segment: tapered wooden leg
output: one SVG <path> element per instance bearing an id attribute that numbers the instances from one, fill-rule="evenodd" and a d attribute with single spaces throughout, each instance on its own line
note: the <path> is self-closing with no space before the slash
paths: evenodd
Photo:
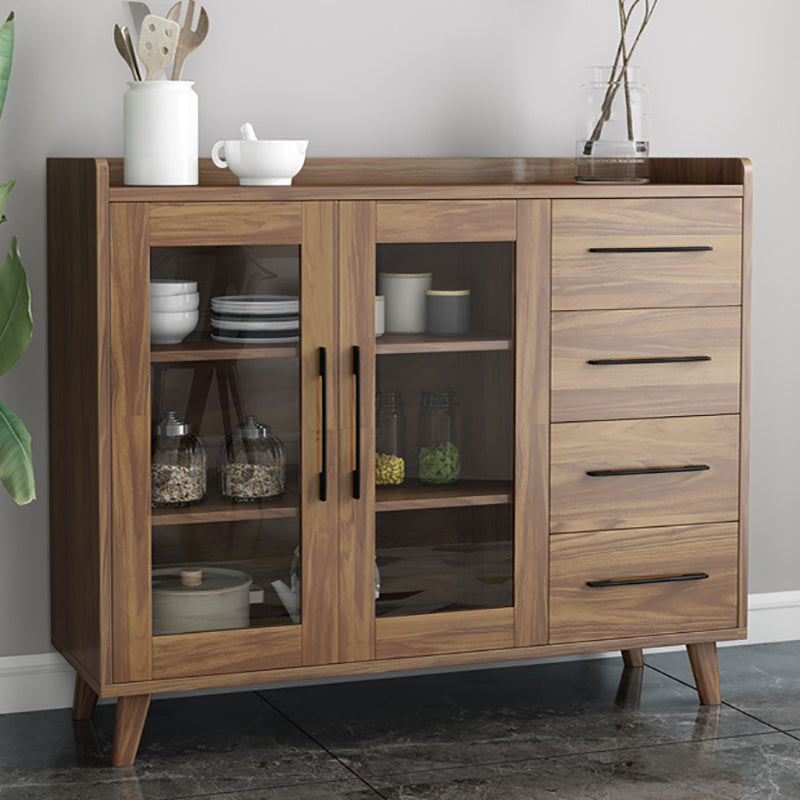
<path id="1" fill-rule="evenodd" d="M 83 679 L 79 674 L 76 674 L 72 712 L 72 716 L 74 720 L 91 720 L 94 714 L 98 699 L 98 695 L 94 691 Z"/>
<path id="2" fill-rule="evenodd" d="M 698 693 L 701 704 L 713 706 L 721 705 L 721 694 L 716 646 L 716 642 L 703 642 L 705 643 L 690 644 L 686 646 Z"/>
<path id="3" fill-rule="evenodd" d="M 625 668 L 644 667 L 643 650 L 640 648 L 633 648 L 635 649 L 622 650 L 621 652 Z"/>
<path id="4" fill-rule="evenodd" d="M 117 703 L 114 736 L 112 752 L 112 765 L 116 767 L 131 766 L 135 760 L 142 732 L 148 712 L 151 696 L 150 694 L 120 697 Z"/>

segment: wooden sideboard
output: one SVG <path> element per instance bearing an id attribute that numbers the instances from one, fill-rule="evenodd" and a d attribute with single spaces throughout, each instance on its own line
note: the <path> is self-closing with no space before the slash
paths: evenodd
<path id="1" fill-rule="evenodd" d="M 98 697 L 118 697 L 113 764 L 132 764 L 152 693 L 621 650 L 628 667 L 642 666 L 642 648 L 686 644 L 703 704 L 721 702 L 715 642 L 746 637 L 751 169 L 744 159 L 652 159 L 648 185 L 575 185 L 572 159 L 310 159 L 291 187 L 244 188 L 203 160 L 199 187 L 130 187 L 122 185 L 121 159 L 49 159 L 48 218 L 52 642 L 77 671 L 74 716 L 91 718 Z M 261 589 L 244 627 L 153 635 L 153 570 L 183 564 L 229 568 L 249 574 Z M 434 289 L 470 289 L 471 324 L 466 337 L 374 332 L 374 299 L 381 272 L 431 274 Z M 217 463 L 224 438 L 246 413 L 270 425 L 286 446 L 287 491 L 272 501 L 232 504 L 217 491 Z M 181 508 L 151 508 L 151 429 L 167 407 L 189 421 L 206 442 L 209 467 L 205 502 Z M 211 340 L 210 298 L 235 294 L 300 296 L 299 335 L 281 342 L 266 336 L 246 344 Z M 460 479 L 444 486 L 423 483 L 417 468 L 420 393 L 446 389 L 457 399 Z M 192 278 L 200 285 L 200 322 L 180 344 L 150 346 L 148 281 L 153 277 Z M 400 392 L 405 420 L 403 486 L 376 486 L 375 393 Z"/>

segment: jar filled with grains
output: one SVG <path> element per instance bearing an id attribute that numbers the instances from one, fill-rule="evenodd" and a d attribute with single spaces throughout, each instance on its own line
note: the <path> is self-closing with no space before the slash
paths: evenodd
<path id="1" fill-rule="evenodd" d="M 243 423 L 237 426 L 226 438 L 219 470 L 221 494 L 227 499 L 237 502 L 254 502 L 279 497 L 285 490 L 286 459 L 284 444 L 270 432 L 270 428 L 258 422 L 255 416 L 248 415 Z"/>
<path id="2" fill-rule="evenodd" d="M 455 393 L 451 391 L 423 391 L 419 420 L 418 476 L 421 483 L 432 485 L 443 485 L 456 483 L 460 477 L 461 464 L 459 448 L 457 442 L 457 426 Z"/>
<path id="3" fill-rule="evenodd" d="M 167 411 L 153 427 L 151 454 L 151 505 L 156 508 L 187 506 L 202 502 L 205 498 L 207 485 L 207 458 L 205 445 L 200 437 L 192 433 L 191 425 L 179 419 L 173 411 Z"/>
<path id="4" fill-rule="evenodd" d="M 405 479 L 405 460 L 403 456 L 404 424 L 401 396 L 400 392 L 383 392 L 376 395 L 376 486 L 398 486 L 403 484 Z"/>

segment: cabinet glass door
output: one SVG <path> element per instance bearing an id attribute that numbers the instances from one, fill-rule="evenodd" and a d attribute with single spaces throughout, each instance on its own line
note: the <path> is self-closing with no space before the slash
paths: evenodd
<path id="1" fill-rule="evenodd" d="M 544 255 L 547 210 L 544 205 L 507 201 L 402 201 L 342 205 L 342 291 L 355 293 L 366 307 L 376 306 L 375 320 L 343 322 L 342 340 L 358 339 L 353 355 L 361 411 L 367 418 L 355 436 L 364 467 L 356 471 L 356 499 L 343 498 L 343 509 L 352 508 L 342 529 L 343 546 L 354 552 L 352 574 L 375 582 L 369 599 L 358 588 L 341 621 L 352 659 L 420 656 L 504 648 L 546 641 L 546 468 L 546 438 L 534 441 L 547 428 L 547 340 L 536 341 L 533 331 L 546 317 L 547 292 L 536 290 L 547 267 Z M 539 384 L 525 386 L 536 370 Z M 349 618 L 370 619 L 359 626 Z"/>

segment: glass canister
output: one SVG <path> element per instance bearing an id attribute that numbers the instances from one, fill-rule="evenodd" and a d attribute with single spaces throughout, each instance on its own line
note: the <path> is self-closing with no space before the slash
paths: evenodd
<path id="1" fill-rule="evenodd" d="M 384 392 L 376 395 L 376 486 L 399 486 L 405 482 L 405 460 L 403 454 L 403 446 L 405 435 L 401 395 L 399 392 Z"/>
<path id="2" fill-rule="evenodd" d="M 442 485 L 455 483 L 459 480 L 461 466 L 457 435 L 457 423 L 455 393 L 451 391 L 423 391 L 419 418 L 418 476 L 421 484 Z"/>
<path id="3" fill-rule="evenodd" d="M 582 183 L 649 183 L 649 143 L 650 137 L 648 112 L 649 92 L 639 81 L 637 66 L 623 67 L 592 67 L 581 91 L 581 98 L 576 120 L 576 181 Z"/>
<path id="4" fill-rule="evenodd" d="M 255 416 L 250 415 L 226 437 L 219 470 L 221 494 L 227 499 L 238 502 L 253 502 L 278 497 L 285 491 L 286 458 L 284 444 L 271 431 L 269 427 L 258 422 Z"/>
<path id="5" fill-rule="evenodd" d="M 207 480 L 207 459 L 206 448 L 201 438 L 193 432 L 190 424 L 179 419 L 174 411 L 169 410 L 154 424 L 151 451 L 151 503 L 154 508 L 187 506 L 202 502 L 206 496 Z"/>

